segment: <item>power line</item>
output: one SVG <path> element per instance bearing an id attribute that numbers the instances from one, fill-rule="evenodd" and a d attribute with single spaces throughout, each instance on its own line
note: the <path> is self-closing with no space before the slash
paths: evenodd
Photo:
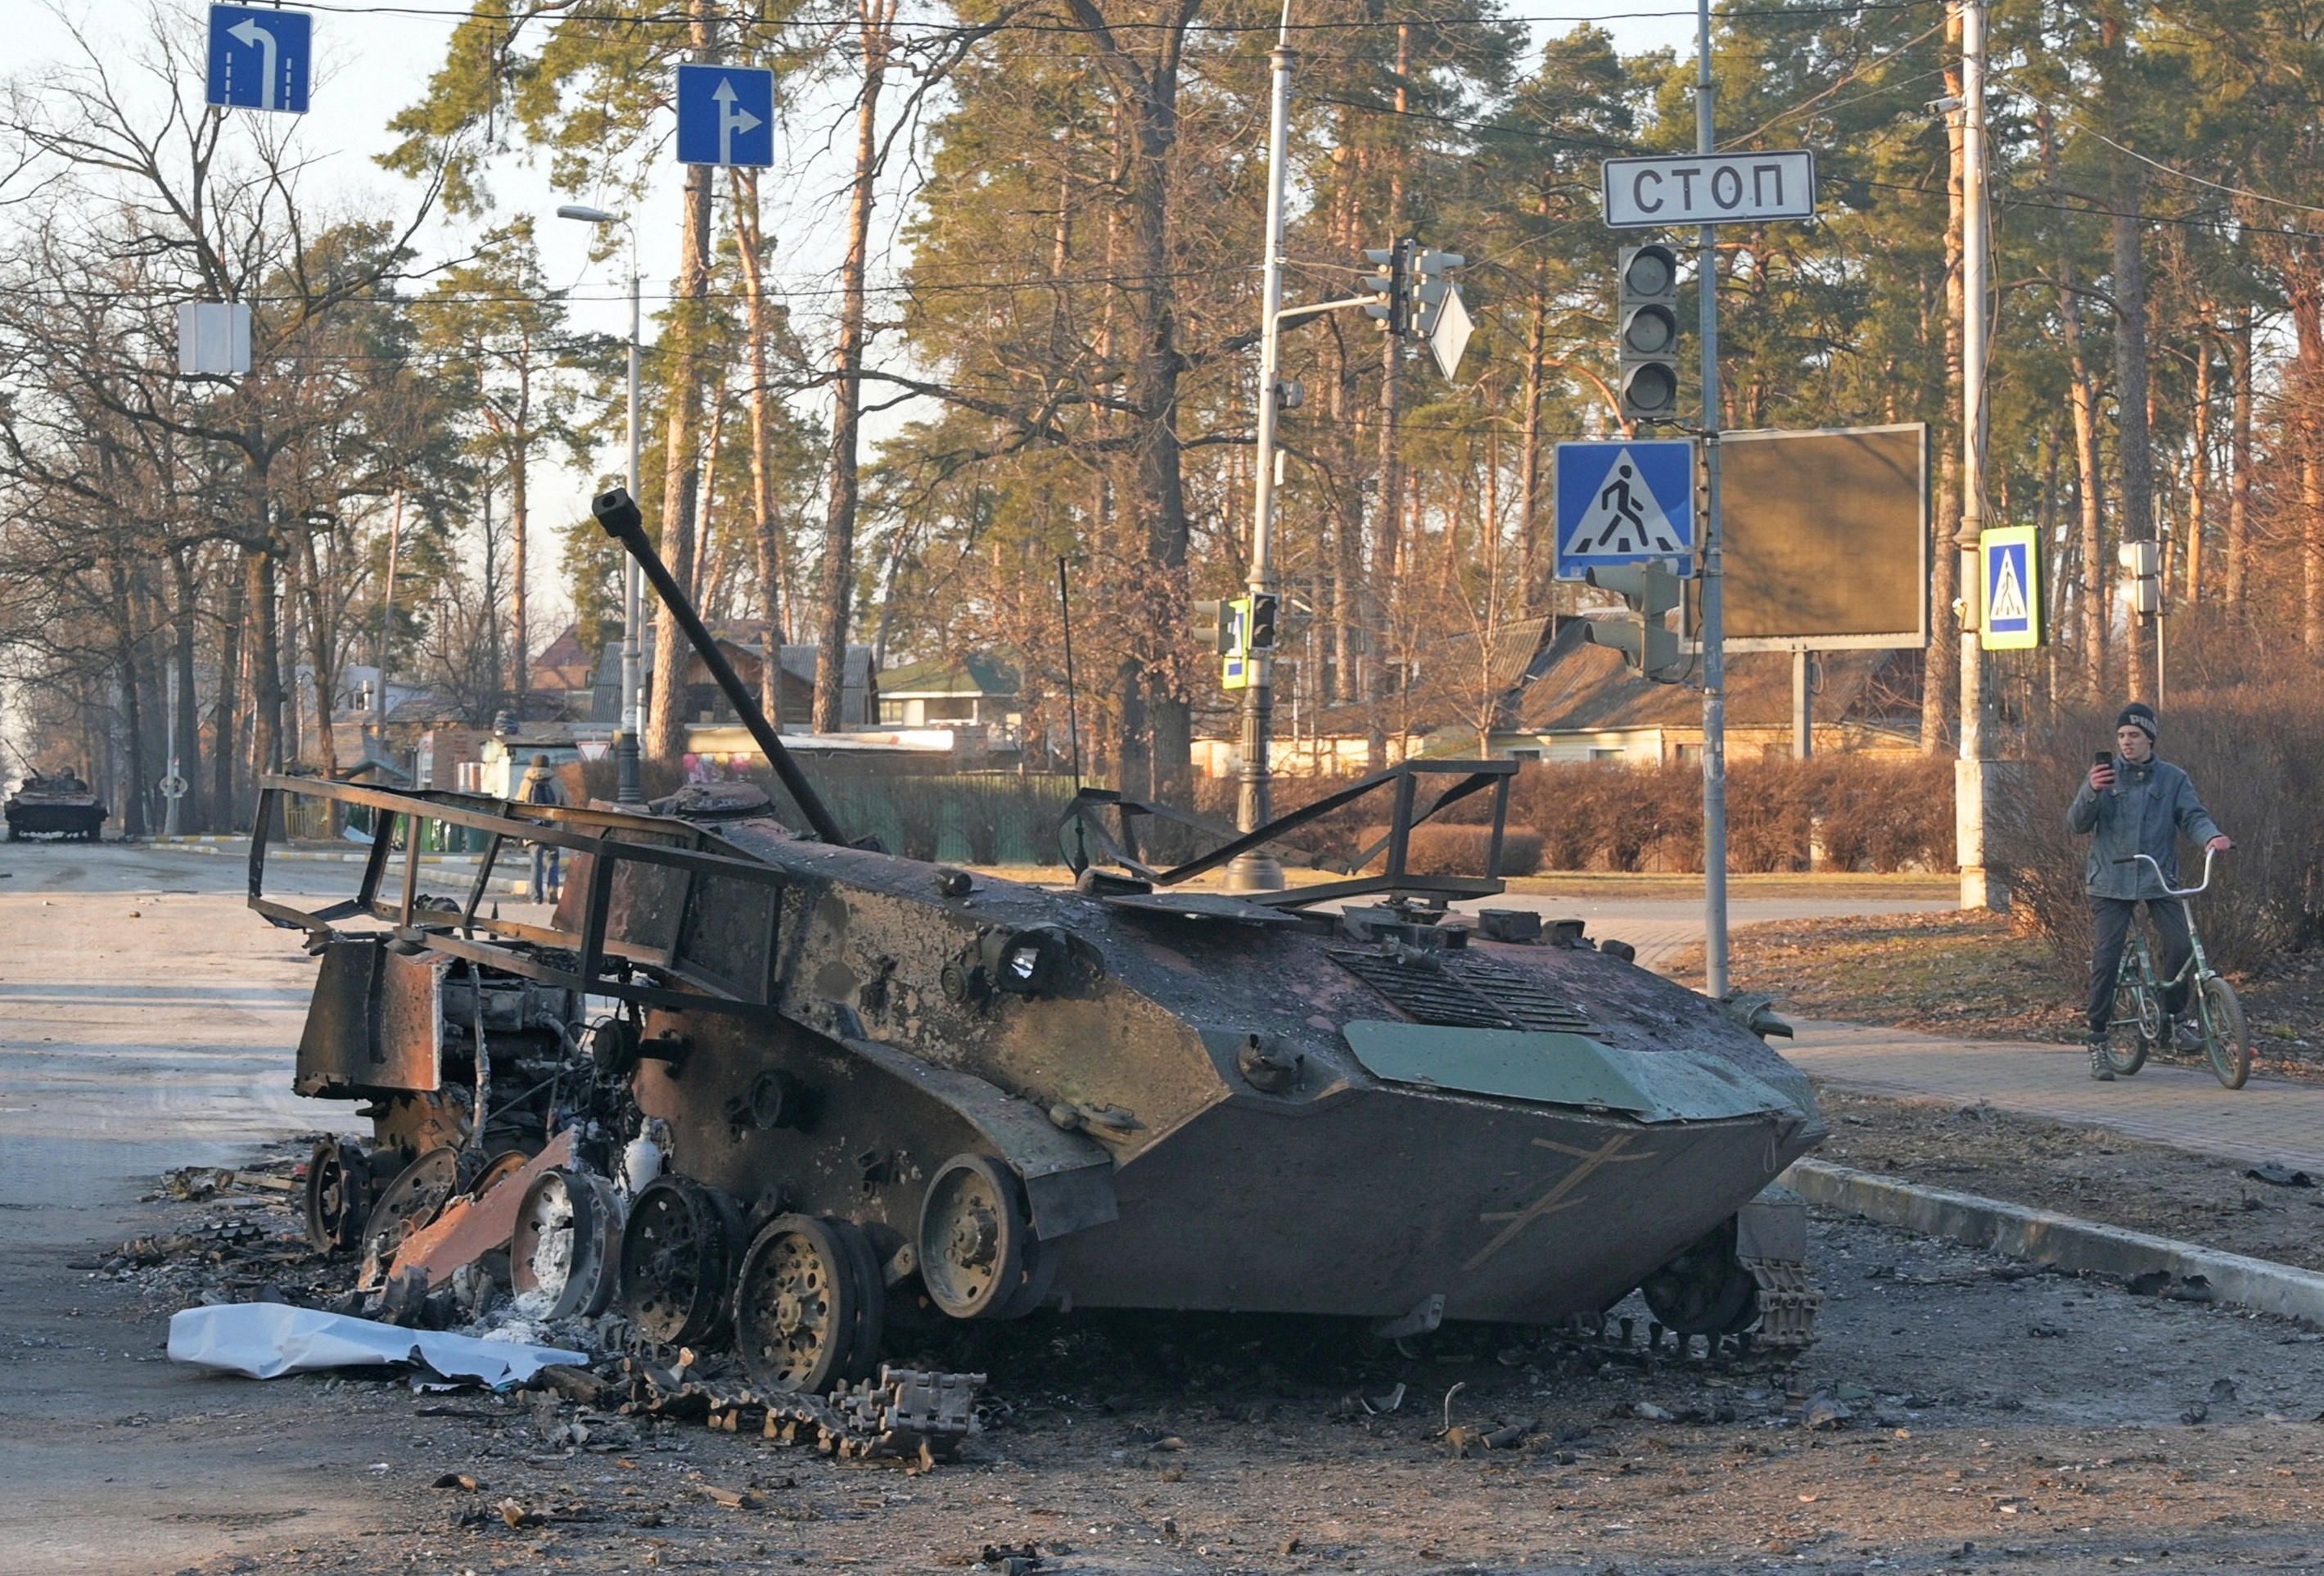
<path id="1" fill-rule="evenodd" d="M 1692 7 L 1587 14 L 1572 13 L 1410 18 L 1357 18 L 1302 22 L 1177 23 L 1131 19 L 1107 22 L 1106 30 L 1114 33 L 1167 31 L 1228 35 L 1273 35 L 1286 24 L 1294 33 L 1371 31 L 1418 24 L 1434 28 L 1692 19 L 1698 13 Z M 1915 11 L 1945 5 L 1949 0 L 1836 0 L 1820 5 L 1735 7 L 1720 11 L 1721 20 L 1777 21 Z M 360 5 L 309 0 L 307 9 L 338 14 L 395 16 L 508 23 L 538 20 L 530 15 L 460 7 L 383 4 Z M 938 36 L 968 32 L 1017 32 L 1096 36 L 1098 29 L 1084 24 L 1056 21 L 1014 20 L 988 25 L 899 22 L 890 30 L 919 29 Z M 698 19 L 686 11 L 668 11 L 635 14 L 613 12 L 558 12 L 556 21 L 645 26 L 690 26 Z M 716 14 L 712 21 L 778 30 L 790 24 L 767 23 L 753 16 Z"/>

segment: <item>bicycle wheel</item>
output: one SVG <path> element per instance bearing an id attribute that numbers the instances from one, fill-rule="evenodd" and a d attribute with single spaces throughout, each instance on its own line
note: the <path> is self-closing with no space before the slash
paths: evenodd
<path id="1" fill-rule="evenodd" d="M 2108 1069 L 2120 1078 L 2135 1075 L 2143 1068 L 2150 1053 L 2159 1046 L 2163 1030 L 2162 1013 L 2156 998 L 2128 978 L 2118 983 L 2114 1013 L 2115 1028 L 2127 1027 L 2133 1031 L 2128 1050 L 2119 1047 L 2110 1034 L 2102 1056 Z"/>
<path id="2" fill-rule="evenodd" d="M 2252 1062 L 2252 1047 L 2242 1010 L 2232 987 L 2220 976 L 2205 976 L 2200 986 L 2199 1013 L 2207 1053 L 2214 1072 L 2227 1089 L 2241 1089 L 2247 1080 Z"/>

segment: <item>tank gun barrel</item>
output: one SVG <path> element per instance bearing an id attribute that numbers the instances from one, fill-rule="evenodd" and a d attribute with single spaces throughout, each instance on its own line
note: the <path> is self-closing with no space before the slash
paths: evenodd
<path id="1" fill-rule="evenodd" d="M 669 610 L 718 686 L 807 820 L 816 835 L 826 843 L 845 847 L 850 841 L 730 663 L 645 535 L 641 511 L 625 488 L 617 486 L 594 498 L 591 512 L 602 528 L 632 557 L 665 606 Z M 761 659 L 774 662 L 778 654 L 768 651 Z"/>

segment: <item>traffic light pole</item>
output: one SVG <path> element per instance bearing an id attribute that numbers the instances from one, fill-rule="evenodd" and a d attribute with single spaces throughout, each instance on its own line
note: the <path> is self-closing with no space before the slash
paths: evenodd
<path id="1" fill-rule="evenodd" d="M 1256 431 L 1253 523 L 1248 587 L 1254 610 L 1277 593 L 1270 553 L 1275 506 L 1277 419 L 1281 400 L 1279 362 L 1288 110 L 1295 53 L 1288 42 L 1289 0 L 1286 0 L 1278 44 L 1270 53 L 1272 78 L 1268 148 L 1268 208 L 1262 286 L 1262 332 Z M 1238 826 L 1248 833 L 1271 820 L 1270 767 L 1273 650 L 1271 645 L 1247 651 L 1248 676 L 1241 722 Z M 1255 850 L 1232 861 L 1228 867 L 1229 885 L 1242 890 L 1277 890 L 1285 885 L 1284 872 L 1275 858 Z"/>
<path id="2" fill-rule="evenodd" d="M 1705 871 L 1705 993 L 1716 1000 L 1729 991 L 1729 954 L 1724 742 L 1725 722 L 1720 489 L 1720 396 L 1718 375 L 1718 313 L 1714 226 L 1699 228 L 1698 254 L 1702 405 L 1702 426 L 1703 497 L 1700 589 L 1702 668 L 1704 697 L 1702 755 L 1703 854 Z M 1711 0 L 1699 0 L 1698 69 L 1695 94 L 1698 153 L 1715 153 Z"/>

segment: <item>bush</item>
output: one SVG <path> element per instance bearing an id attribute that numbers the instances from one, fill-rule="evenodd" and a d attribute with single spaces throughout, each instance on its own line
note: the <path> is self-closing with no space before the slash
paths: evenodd
<path id="1" fill-rule="evenodd" d="M 1490 825 L 1438 825 L 1433 821 L 1412 829 L 1407 845 L 1406 870 L 1415 874 L 1472 875 L 1484 872 L 1491 838 Z M 1505 876 L 1532 875 L 1540 870 L 1544 842 L 1538 834 L 1514 828 L 1506 830 L 1501 849 L 1500 873 Z M 1389 827 L 1384 824 L 1365 827 L 1362 835 L 1364 847 L 1388 837 Z M 1374 873 L 1385 870 L 1385 852 L 1367 864 L 1367 871 Z"/>
<path id="2" fill-rule="evenodd" d="M 1751 873 L 1807 870 L 1816 843 L 1823 847 L 1818 868 L 1877 871 L 1950 868 L 1953 857 L 1951 770 L 1949 760 L 1895 760 L 1846 755 L 1812 759 L 1731 760 L 1727 779 L 1729 869 Z M 1637 768 L 1610 763 L 1539 763 L 1525 766 L 1513 794 L 1511 821 L 1532 827 L 1543 839 L 1545 868 L 1556 870 L 1698 871 L 1702 868 L 1702 772 L 1693 764 Z"/>
<path id="3" fill-rule="evenodd" d="M 2310 806 L 2313 786 L 2324 778 L 2324 717 L 2318 714 L 2312 683 L 2288 681 L 2180 694 L 2163 716 L 2159 755 L 2188 770 L 2213 818 L 2237 845 L 2217 867 L 2212 891 L 2195 903 L 2208 957 L 2224 972 L 2245 972 L 2324 935 L 2324 824 Z M 2014 905 L 2056 946 L 2069 972 L 2088 957 L 2091 930 L 2083 875 L 2090 839 L 2067 832 L 2062 817 L 2098 748 L 2111 743 L 2117 706 L 2061 706 L 2028 723 L 2022 763 L 2006 779 L 1988 835 L 1990 855 L 2009 869 Z M 2182 847 L 2182 875 L 2193 880 L 2200 862 Z"/>

